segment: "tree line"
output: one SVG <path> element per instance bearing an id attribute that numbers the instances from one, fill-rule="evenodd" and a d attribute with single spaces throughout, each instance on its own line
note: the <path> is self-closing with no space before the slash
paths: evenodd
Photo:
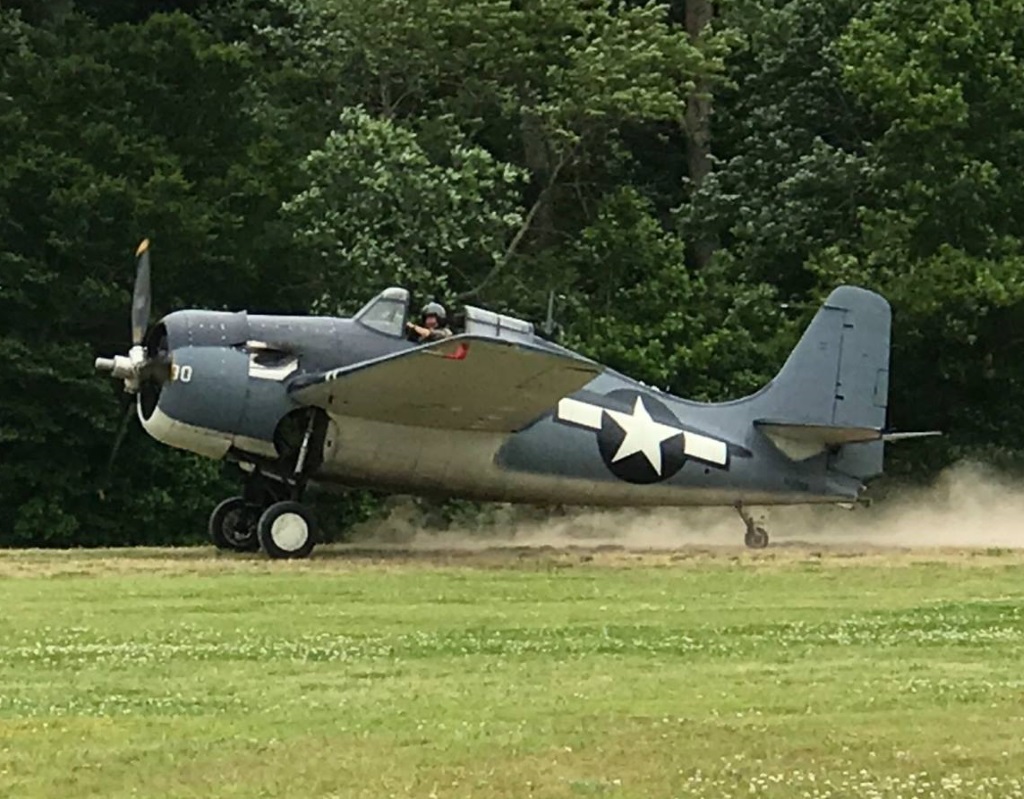
<path id="1" fill-rule="evenodd" d="M 725 399 L 753 391 L 774 374 L 823 296 L 843 281 L 882 291 L 895 308 L 890 420 L 897 429 L 944 429 L 944 438 L 890 449 L 890 473 L 920 479 L 966 456 L 1016 468 L 1024 451 L 1024 103 L 1024 0 L 671 0 L 229 0 L 0 0 L 0 543 L 11 545 L 175 543 L 200 539 L 207 511 L 232 485 L 219 465 L 159 446 L 123 417 L 119 386 L 92 371 L 93 357 L 127 349 L 134 246 L 146 235 L 153 241 L 155 315 L 186 306 L 271 313 L 350 312 L 387 284 L 454 305 L 468 301 L 541 322 L 553 297 L 558 340 L 652 385 L 695 399 Z M 338 505 L 345 519 L 371 511 L 380 497 L 360 493 Z"/>

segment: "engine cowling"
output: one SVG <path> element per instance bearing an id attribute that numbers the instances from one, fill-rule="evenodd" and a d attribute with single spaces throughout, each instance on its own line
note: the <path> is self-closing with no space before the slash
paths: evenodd
<path id="1" fill-rule="evenodd" d="M 223 458 L 234 444 L 248 397 L 248 357 L 242 348 L 246 340 L 248 326 L 245 313 L 224 313 L 201 311 L 179 311 L 169 315 L 150 330 L 145 342 L 146 351 L 169 362 L 165 381 L 147 380 L 141 385 L 138 401 L 139 418 L 147 432 L 162 443 L 215 458 Z"/>

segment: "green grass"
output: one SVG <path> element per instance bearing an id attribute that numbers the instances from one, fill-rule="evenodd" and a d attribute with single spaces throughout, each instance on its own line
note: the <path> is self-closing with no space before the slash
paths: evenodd
<path id="1" fill-rule="evenodd" d="M 208 550 L 0 554 L 0 797 L 210 797 L 856 797 L 1024 797 L 1024 552 L 863 554 L 780 549 L 758 554 L 689 552 L 684 555 L 519 551 L 391 556 L 328 552 L 306 563 L 269 563 L 258 558 L 218 557 Z"/>

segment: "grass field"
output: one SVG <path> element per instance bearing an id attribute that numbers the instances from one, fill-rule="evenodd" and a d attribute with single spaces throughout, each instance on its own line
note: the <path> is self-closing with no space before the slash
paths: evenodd
<path id="1" fill-rule="evenodd" d="M 842 553 L 781 548 L 754 554 L 731 550 L 648 553 L 521 550 L 426 554 L 323 551 L 306 563 L 270 563 L 259 558 L 219 557 L 209 550 L 58 553 L 0 552 L 0 792 L 5 797 L 465 797 L 1024 797 L 1024 551 Z"/>

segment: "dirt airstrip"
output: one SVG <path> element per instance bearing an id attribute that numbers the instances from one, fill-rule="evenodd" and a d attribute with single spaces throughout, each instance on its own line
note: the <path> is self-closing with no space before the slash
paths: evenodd
<path id="1" fill-rule="evenodd" d="M 757 508 L 771 534 L 771 547 L 756 552 L 742 546 L 742 524 L 732 508 L 576 511 L 541 521 L 525 521 L 514 514 L 481 527 L 426 531 L 410 515 L 399 512 L 358 529 L 354 543 L 320 546 L 308 561 L 272 562 L 259 554 L 220 553 L 209 547 L 51 551 L 43 550 L 0 550 L 0 577 L 85 575 L 119 573 L 238 573 L 289 570 L 341 571 L 376 566 L 422 565 L 497 568 L 563 568 L 581 565 L 631 566 L 660 564 L 682 566 L 719 561 L 766 565 L 808 560 L 835 566 L 872 563 L 891 564 L 970 558 L 975 563 L 987 560 L 1001 564 L 1024 562 L 1024 488 L 977 466 L 960 466 L 945 472 L 932 486 L 904 490 L 871 506 L 848 510 L 832 507 Z"/>

